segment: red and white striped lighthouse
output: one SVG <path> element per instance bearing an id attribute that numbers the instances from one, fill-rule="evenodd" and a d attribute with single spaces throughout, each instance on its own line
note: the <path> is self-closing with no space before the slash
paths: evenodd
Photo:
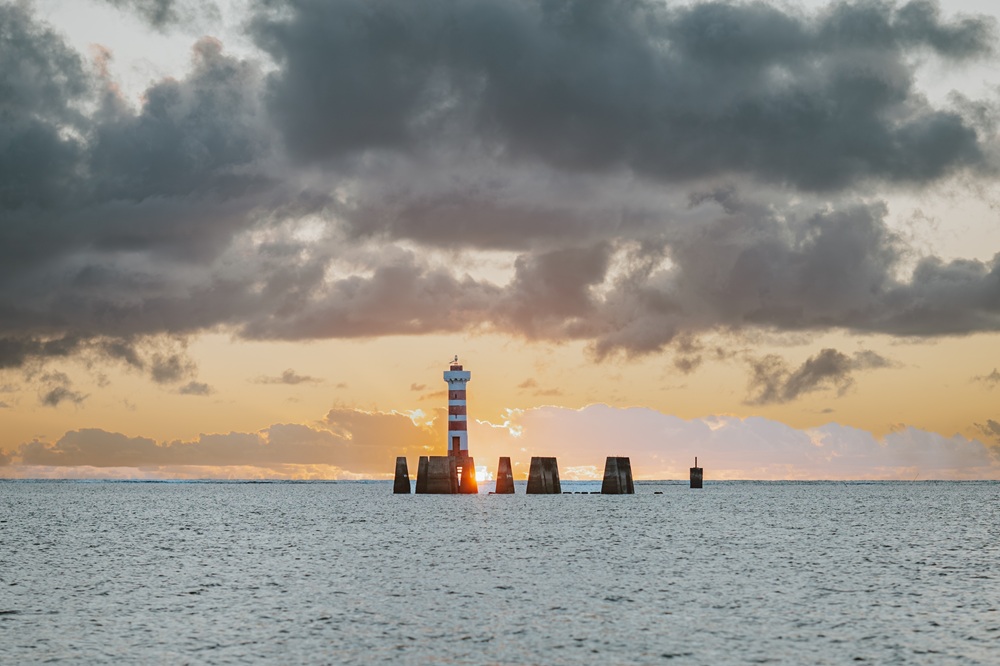
<path id="1" fill-rule="evenodd" d="M 444 372 L 444 379 L 448 385 L 448 443 L 447 448 L 449 456 L 465 458 L 469 456 L 468 447 L 467 415 L 466 402 L 466 385 L 471 379 L 471 371 L 463 371 L 463 366 L 458 363 L 458 356 L 456 355 L 450 366 L 449 370 Z"/>

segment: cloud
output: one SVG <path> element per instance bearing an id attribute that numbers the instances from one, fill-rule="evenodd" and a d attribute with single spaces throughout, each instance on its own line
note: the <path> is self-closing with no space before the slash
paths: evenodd
<path id="1" fill-rule="evenodd" d="M 635 475 L 644 479 L 683 479 L 696 455 L 711 479 L 980 479 L 1000 479 L 1000 452 L 979 442 L 957 435 L 950 438 L 904 426 L 880 439 L 862 430 L 833 423 L 800 431 L 769 419 L 717 416 L 688 420 L 643 408 L 620 409 L 598 404 L 577 410 L 555 407 L 507 411 L 504 424 L 470 421 L 470 446 L 479 464 L 492 465 L 500 455 L 512 457 L 518 478 L 523 478 L 532 455 L 556 455 L 565 477 L 586 478 L 599 474 L 607 454 L 629 455 Z M 406 455 L 414 466 L 416 456 L 439 453 L 445 447 L 442 413 L 432 419 L 421 413 L 373 412 L 334 408 L 318 425 L 276 424 L 257 432 L 203 434 L 192 440 L 164 442 L 96 429 L 73 430 L 54 442 L 28 441 L 9 453 L 12 462 L 4 468 L 4 476 L 77 477 L 245 478 L 302 476 L 312 478 L 389 478 L 396 455 Z M 989 422 L 992 433 L 1000 432 L 1000 425 Z"/>
<path id="2" fill-rule="evenodd" d="M 57 407 L 62 403 L 68 401 L 78 405 L 82 404 L 88 396 L 79 392 L 72 390 L 66 386 L 57 386 L 43 393 L 40 397 L 40 401 L 44 406 Z"/>
<path id="3" fill-rule="evenodd" d="M 748 360 L 751 369 L 748 404 L 759 405 L 789 402 L 811 392 L 836 388 L 838 396 L 847 391 L 854 383 L 853 372 L 893 367 L 893 362 L 869 350 L 860 351 L 850 356 L 836 350 L 828 348 L 809 358 L 797 368 L 791 369 L 781 357 L 773 355 Z"/>
<path id="4" fill-rule="evenodd" d="M 991 389 L 1000 386 L 1000 372 L 995 367 L 992 372 L 988 374 L 974 377 L 971 381 L 982 383 Z"/>
<path id="5" fill-rule="evenodd" d="M 281 375 L 276 377 L 266 376 L 260 376 L 254 380 L 255 383 L 264 384 L 273 384 L 296 385 L 304 383 L 321 383 L 323 379 L 304 375 L 297 374 L 294 370 L 289 368 L 283 371 Z"/>
<path id="6" fill-rule="evenodd" d="M 191 374 L 194 370 L 193 364 L 179 354 L 163 355 L 157 355 L 154 357 L 151 371 L 151 376 L 154 381 L 158 383 L 171 383 L 179 381 Z"/>
<path id="7" fill-rule="evenodd" d="M 0 41 L 0 61 L 10 63 L 4 127 L 0 132 L 0 369 L 88 354 L 141 371 L 162 384 L 190 381 L 195 372 L 179 349 L 158 343 L 216 330 L 253 340 L 298 340 L 492 331 L 532 340 L 585 340 L 594 358 L 657 353 L 675 344 L 677 369 L 693 373 L 704 359 L 688 342 L 710 332 L 849 330 L 901 336 L 936 336 L 1000 330 L 1000 256 L 985 261 L 919 256 L 890 228 L 883 193 L 992 178 L 997 109 L 990 99 L 936 103 L 919 87 L 921 62 L 942 61 L 950 67 L 995 57 L 995 24 L 983 17 L 946 18 L 929 1 L 835 3 L 815 13 L 760 3 L 696 2 L 677 6 L 644 0 L 622 4 L 431 0 L 418 10 L 409 2 L 295 0 L 282 7 L 260 2 L 248 8 L 248 35 L 263 51 L 255 57 L 234 57 L 213 37 L 195 41 L 185 75 L 151 82 L 137 104 L 122 97 L 102 62 L 89 63 L 22 3 L 0 6 L 0 19 L 11 38 Z M 108 0 L 162 26 L 191 15 L 192 2 Z M 500 255 L 498 271 L 482 270 L 484 253 Z"/>
<path id="8" fill-rule="evenodd" d="M 46 340 L 42 340 L 26 337 L 13 336 L 5 338 L 0 338 L 0 369 L 14 367 L 20 367 L 28 358 L 64 358 L 78 351 L 80 343 L 79 338 L 74 336 L 65 336 Z"/>
<path id="9" fill-rule="evenodd" d="M 178 393 L 184 395 L 193 395 L 204 396 L 211 395 L 215 391 L 206 383 L 192 381 L 178 389 Z"/>
<path id="10" fill-rule="evenodd" d="M 43 387 L 39 395 L 39 400 L 42 405 L 52 407 L 57 407 L 62 403 L 68 401 L 80 406 L 89 395 L 72 390 L 72 381 L 68 375 L 59 371 L 44 373 L 39 379 Z"/>
<path id="11" fill-rule="evenodd" d="M 102 0 L 107 4 L 133 12 L 151 25 L 159 29 L 163 29 L 174 24 L 188 22 L 203 16 L 218 16 L 218 8 L 215 3 L 202 0 L 195 2 L 191 0 Z"/>
<path id="12" fill-rule="evenodd" d="M 502 429 L 487 428 L 470 431 L 470 440 L 478 443 L 480 456 L 485 445 L 500 456 L 517 452 L 516 459 L 526 463 L 530 455 L 558 455 L 561 468 L 591 466 L 602 470 L 605 455 L 629 455 L 637 477 L 655 479 L 684 479 L 696 455 L 711 479 L 911 479 L 918 474 L 920 479 L 1000 478 L 1000 456 L 995 449 L 957 435 L 950 438 L 908 427 L 878 439 L 868 432 L 834 423 L 802 431 L 761 417 L 742 418 L 723 416 L 686 420 L 644 408 L 622 409 L 593 404 L 581 410 L 545 406 L 512 414 L 508 427 L 518 429 L 519 437 L 504 438 Z M 557 442 L 573 442 L 561 447 Z"/>
<path id="13" fill-rule="evenodd" d="M 977 429 L 985 436 L 1000 444 L 1000 422 L 990 419 L 988 419 L 985 424 L 975 424 Z"/>
<path id="14" fill-rule="evenodd" d="M 4 409 L 12 407 L 8 403 L 4 401 L 0 401 L 0 409 Z"/>
<path id="15" fill-rule="evenodd" d="M 518 384 L 517 388 L 524 390 L 534 389 L 531 395 L 542 397 L 552 397 L 562 395 L 562 391 L 558 388 L 542 389 L 535 378 L 529 378 Z"/>
<path id="16" fill-rule="evenodd" d="M 395 413 L 373 413 L 335 408 L 328 413 L 322 426 L 314 427 L 298 424 L 276 424 L 256 433 L 238 433 L 203 434 L 191 441 L 156 442 L 152 439 L 93 429 L 71 431 L 55 442 L 33 441 L 22 445 L 16 453 L 22 465 L 43 467 L 158 468 L 185 466 L 214 467 L 248 466 L 268 468 L 285 465 L 328 465 L 357 474 L 385 476 L 395 455 L 426 455 L 425 444 L 444 441 L 444 435 L 433 427 L 415 424 L 410 415 Z"/>
<path id="17" fill-rule="evenodd" d="M 411 391 L 423 391 L 428 387 L 424 384 L 411 383 L 410 388 Z"/>
<path id="18" fill-rule="evenodd" d="M 253 25 L 253 36 L 281 67 L 268 78 L 269 105 L 294 156 L 309 161 L 329 159 L 373 148 L 413 151 L 429 141 L 467 140 L 466 133 L 513 158 L 535 159 L 564 170 L 596 170 L 623 166 L 656 179 L 679 180 L 737 172 L 808 189 L 838 189 L 864 178 L 924 182 L 954 169 L 983 163 L 978 133 L 956 112 L 933 107 L 914 89 L 912 55 L 925 52 L 953 62 L 992 54 L 996 31 L 992 20 L 975 16 L 944 22 L 935 3 L 840 2 L 812 15 L 762 3 L 700 2 L 678 7 L 650 1 L 600 5 L 581 1 L 558 4 L 488 0 L 467 3 L 429 2 L 418 10 L 403 0 L 379 3 L 298 0 L 287 11 L 260 14 Z"/>

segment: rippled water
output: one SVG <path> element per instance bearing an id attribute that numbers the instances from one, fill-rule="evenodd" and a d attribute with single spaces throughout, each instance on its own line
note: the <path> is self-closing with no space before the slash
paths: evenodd
<path id="1" fill-rule="evenodd" d="M 80 663 L 447 663 L 451 664 L 670 663 L 907 664 L 1000 664 L 1000 483 L 708 483 L 700 492 L 679 484 L 638 484 L 635 496 L 393 496 L 388 483 L 140 483 L 0 482 L 0 662 L 17 663 L 65 660 Z M 564 484 L 567 490 L 598 490 L 596 485 Z"/>

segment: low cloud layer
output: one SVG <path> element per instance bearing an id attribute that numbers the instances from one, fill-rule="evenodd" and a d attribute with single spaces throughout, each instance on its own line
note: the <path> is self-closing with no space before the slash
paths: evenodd
<path id="1" fill-rule="evenodd" d="M 146 437 L 133 437 L 97 429 L 72 430 L 55 442 L 34 441 L 22 445 L 16 450 L 17 465 L 42 468 L 166 468 L 190 466 L 210 467 L 254 467 L 270 469 L 283 465 L 332 466 L 354 475 L 381 476 L 385 475 L 385 462 L 397 455 L 425 455 L 434 442 L 443 441 L 444 433 L 431 426 L 416 423 L 410 415 L 391 413 L 373 413 L 342 409 L 330 410 L 320 425 L 276 424 L 256 433 L 237 433 L 204 434 L 192 441 L 157 442 Z"/>
<path id="2" fill-rule="evenodd" d="M 931 0 L 834 2 L 815 12 L 762 2 L 542 2 L 530 0 L 411 1 L 291 0 L 249 4 L 244 25 L 258 53 L 235 58 L 216 37 L 192 40 L 187 73 L 151 83 L 137 105 L 125 98 L 108 72 L 109 51 L 80 54 L 23 3 L 0 3 L 0 56 L 8 81 L 0 139 L 0 369 L 84 354 L 196 393 L 196 372 L 179 349 L 158 350 L 157 343 L 220 330 L 246 339 L 295 340 L 496 331 L 531 340 L 586 340 L 595 358 L 656 353 L 676 344 L 680 371 L 697 372 L 702 356 L 684 351 L 708 332 L 851 330 L 903 336 L 935 336 L 1000 330 L 1000 255 L 986 261 L 919 256 L 890 226 L 883 196 L 960 181 L 976 188 L 997 173 L 996 101 L 956 95 L 936 103 L 918 85 L 921 62 L 943 63 L 950 68 L 996 59 L 996 24 L 989 17 L 946 18 Z M 826 384 L 840 388 L 861 361 L 823 357 L 807 368 L 764 368 L 754 401 L 785 401 Z M 176 29 L 197 14 L 193 3 L 161 0 L 106 0 L 162 28 Z M 485 253 L 502 256 L 497 271 L 479 270 Z M 55 405 L 75 398 L 66 392 L 44 398 Z"/>
<path id="3" fill-rule="evenodd" d="M 957 435 L 951 438 L 905 426 L 879 439 L 867 432 L 833 423 L 802 431 L 762 418 L 711 417 L 687 420 L 642 408 L 619 409 L 597 404 L 579 410 L 552 407 L 510 412 L 505 423 L 472 422 L 469 443 L 478 465 L 495 466 L 498 456 L 512 456 L 516 476 L 523 479 L 532 455 L 556 455 L 565 478 L 599 478 L 607 454 L 631 456 L 634 473 L 641 479 L 684 479 L 696 455 L 711 479 L 1000 479 L 1000 449 Z M 94 429 L 71 431 L 55 442 L 30 441 L 9 452 L 0 476 L 38 477 L 235 478 L 273 477 L 344 478 L 389 478 L 396 455 L 407 455 L 413 470 L 418 456 L 444 452 L 444 418 L 429 419 L 421 413 L 377 413 L 335 408 L 318 424 L 277 424 L 256 433 L 203 434 L 191 441 L 162 442 Z M 983 428 L 983 433 L 1000 438 L 1000 425 L 990 420 Z"/>

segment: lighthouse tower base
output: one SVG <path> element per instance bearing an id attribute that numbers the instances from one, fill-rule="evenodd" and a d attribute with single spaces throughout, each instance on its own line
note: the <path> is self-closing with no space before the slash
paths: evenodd
<path id="1" fill-rule="evenodd" d="M 425 465 L 422 457 L 418 469 L 417 494 L 458 494 L 458 470 L 455 458 L 448 456 L 429 456 Z"/>
<path id="2" fill-rule="evenodd" d="M 476 479 L 474 461 L 473 457 L 441 456 L 420 457 L 418 468 L 416 488 L 416 494 L 478 494 L 478 484 Z"/>

